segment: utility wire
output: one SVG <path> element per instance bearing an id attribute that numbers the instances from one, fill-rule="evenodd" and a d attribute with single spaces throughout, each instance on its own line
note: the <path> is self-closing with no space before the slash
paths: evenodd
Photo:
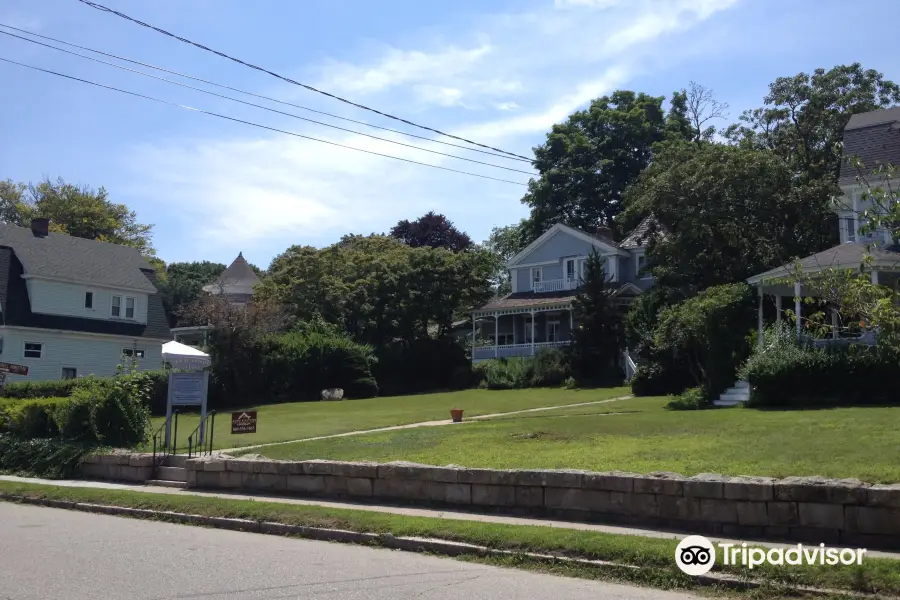
<path id="1" fill-rule="evenodd" d="M 310 112 L 369 127 L 431 142 L 489 155 L 522 162 L 533 163 L 532 159 L 519 158 L 436 139 L 373 124 L 288 102 L 207 80 L 194 76 L 128 58 L 83 46 L 9 25 L 0 22 L 0 26 L 32 36 L 48 40 L 68 46 L 141 66 L 232 91 Z"/>
<path id="2" fill-rule="evenodd" d="M 109 13 L 178 40 L 245 66 L 268 74 L 284 81 L 304 88 L 358 108 L 372 112 L 403 123 L 477 146 L 526 160 L 531 160 L 526 157 L 491 146 L 483 144 L 433 128 L 416 123 L 349 100 L 306 84 L 299 82 L 264 68 L 242 60 L 152 25 L 100 4 L 89 0 L 77 0 L 80 2 L 95 9 Z"/>
<path id="3" fill-rule="evenodd" d="M 126 67 L 34 40 L 0 30 L 0 34 L 9 36 L 35 44 L 133 73 L 189 89 L 217 97 L 309 122 L 327 127 L 410 148 L 456 159 L 492 167 L 533 176 L 533 172 L 516 169 L 434 150 L 349 129 L 311 119 L 221 94 Z"/>
<path id="4" fill-rule="evenodd" d="M 0 57 L 0 61 L 6 62 L 30 69 L 54 75 L 106 89 L 176 107 L 271 131 L 282 133 L 296 137 L 369 154 L 450 172 L 517 185 L 525 186 L 525 183 L 449 168 L 355 147 L 313 137 L 232 117 L 209 111 L 156 98 L 154 97 L 98 83 L 88 80 L 26 64 L 2 57 Z"/>

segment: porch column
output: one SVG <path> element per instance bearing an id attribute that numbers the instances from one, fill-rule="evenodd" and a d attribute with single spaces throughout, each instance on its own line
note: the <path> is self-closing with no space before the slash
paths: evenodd
<path id="1" fill-rule="evenodd" d="M 802 330 L 801 317 L 801 286 L 800 282 L 795 282 L 794 286 L 795 302 L 796 331 L 796 333 L 799 339 Z"/>
<path id="2" fill-rule="evenodd" d="M 764 294 L 762 282 L 758 286 L 758 345 L 763 348 L 764 344 L 764 319 L 763 315 L 764 299 Z"/>
<path id="3" fill-rule="evenodd" d="M 571 307 L 570 307 L 568 313 L 569 311 L 570 318 L 570 322 L 569 339 L 571 340 L 573 335 L 573 331 L 574 327 L 573 322 L 573 311 Z"/>
<path id="4" fill-rule="evenodd" d="M 498 345 L 499 337 L 499 314 L 495 314 L 495 335 L 494 339 L 495 339 L 494 350 L 495 360 L 499 355 Z"/>
<path id="5" fill-rule="evenodd" d="M 472 359 L 473 365 L 475 361 L 476 347 L 476 317 L 474 312 L 472 315 Z"/>
<path id="6" fill-rule="evenodd" d="M 878 271 L 874 270 L 872 270 L 871 275 L 871 283 L 877 285 L 878 285 L 879 281 L 878 275 Z"/>
<path id="7" fill-rule="evenodd" d="M 534 356 L 535 352 L 535 311 L 531 309 L 530 313 L 531 317 L 531 355 Z"/>
<path id="8" fill-rule="evenodd" d="M 836 309 L 832 309 L 831 313 L 832 335 L 831 334 L 832 339 L 838 339 L 838 312 Z"/>
<path id="9" fill-rule="evenodd" d="M 779 293 L 776 297 L 776 310 L 777 308 L 776 323 L 780 323 L 782 319 L 782 297 Z"/>

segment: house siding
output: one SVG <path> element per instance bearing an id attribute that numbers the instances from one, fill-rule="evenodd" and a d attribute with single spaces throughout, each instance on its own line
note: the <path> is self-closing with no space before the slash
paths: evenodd
<path id="1" fill-rule="evenodd" d="M 122 297 L 121 311 L 122 320 L 143 324 L 147 324 L 148 294 L 125 291 L 117 291 L 80 284 L 29 279 L 27 283 L 32 313 L 37 313 L 106 320 L 116 320 L 111 317 L 112 296 L 117 295 Z M 134 319 L 124 319 L 126 297 L 135 298 L 135 310 Z M 86 292 L 93 292 L 93 307 L 89 309 L 84 306 Z"/>
<path id="2" fill-rule="evenodd" d="M 603 253 L 603 249 L 599 244 L 595 245 L 571 235 L 564 231 L 557 231 L 541 245 L 520 259 L 519 264 L 526 264 L 550 261 L 559 261 L 562 256 L 588 256 L 595 246 L 599 252 Z"/>
<path id="3" fill-rule="evenodd" d="M 2 339 L 1 361 L 29 366 L 29 376 L 9 375 L 9 381 L 39 381 L 61 379 L 63 366 L 76 368 L 78 376 L 95 375 L 99 377 L 115 376 L 117 367 L 123 361 L 122 352 L 124 348 L 144 350 L 145 358 L 137 360 L 138 370 L 156 370 L 162 367 L 162 340 L 108 336 L 92 336 L 62 333 L 38 329 L 0 328 Z M 43 344 L 42 358 L 38 359 L 24 357 L 24 342 L 37 342 Z"/>
<path id="4" fill-rule="evenodd" d="M 620 257 L 611 253 L 599 243 L 593 244 L 575 237 L 564 231 L 558 231 L 537 248 L 520 259 L 519 264 L 552 263 L 539 266 L 542 270 L 542 281 L 559 280 L 565 278 L 565 258 L 579 258 L 576 267 L 576 273 L 580 273 L 582 261 L 595 249 L 607 258 L 607 271 L 616 281 L 620 281 Z M 531 267 L 512 267 L 515 274 L 513 292 L 526 292 L 532 290 Z"/>

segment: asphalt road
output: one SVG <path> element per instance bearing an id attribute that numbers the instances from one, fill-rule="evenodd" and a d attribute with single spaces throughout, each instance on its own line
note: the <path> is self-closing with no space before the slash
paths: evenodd
<path id="1" fill-rule="evenodd" d="M 688 599 L 692 596 L 612 584 L 529 573 L 397 551 L 151 522 L 0 502 L 0 600 L 152 600 L 161 599 L 206 600 L 261 600 L 326 598 L 340 600 L 530 600 L 604 600 L 609 599 L 654 600 Z"/>

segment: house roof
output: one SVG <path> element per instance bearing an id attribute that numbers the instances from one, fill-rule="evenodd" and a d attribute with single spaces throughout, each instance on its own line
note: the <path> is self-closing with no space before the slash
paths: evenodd
<path id="1" fill-rule="evenodd" d="M 254 286 L 260 283 L 260 279 L 253 270 L 240 252 L 238 256 L 231 264 L 219 277 L 215 283 L 205 286 L 204 291 L 215 294 L 222 293 L 226 295 L 252 295 L 254 290 Z"/>
<path id="2" fill-rule="evenodd" d="M 564 231 L 580 239 L 616 250 L 620 254 L 625 254 L 616 243 L 562 223 L 556 223 L 539 237 L 510 259 L 507 263 L 508 268 L 514 267 L 526 256 L 550 239 L 553 235 L 559 231 Z"/>
<path id="3" fill-rule="evenodd" d="M 475 312 L 515 308 L 529 308 L 570 302 L 578 293 L 578 290 L 569 290 L 551 293 L 519 292 L 509 294 L 502 298 L 494 299 L 478 309 Z M 613 292 L 612 297 L 642 294 L 641 290 L 631 283 L 625 283 Z"/>
<path id="4" fill-rule="evenodd" d="M 26 275 L 76 281 L 102 286 L 138 290 L 153 294 L 157 290 L 144 274 L 144 270 L 153 271 L 152 267 L 137 249 L 129 247 L 51 232 L 45 237 L 35 236 L 31 229 L 0 223 L 0 245 L 12 248 L 24 268 Z"/>
<path id="5" fill-rule="evenodd" d="M 631 249 L 646 246 L 649 240 L 651 234 L 651 230 L 655 228 L 659 229 L 659 224 L 653 216 L 647 216 L 639 223 L 637 227 L 624 238 L 619 244 L 620 248 Z"/>
<path id="6" fill-rule="evenodd" d="M 160 293 L 148 293 L 147 323 L 143 324 L 125 321 L 118 321 L 32 313 L 26 283 L 22 276 L 24 271 L 22 263 L 13 249 L 9 247 L 0 247 L 0 311 L 3 325 L 113 335 L 160 340 L 172 339 Z M 142 274 L 155 292 L 155 271 L 147 270 Z"/>
<path id="7" fill-rule="evenodd" d="M 900 106 L 888 109 L 852 115 L 844 130 L 843 145 L 843 159 L 841 164 L 840 185 L 853 184 L 857 175 L 857 170 L 846 160 L 851 157 L 858 157 L 863 164 L 867 173 L 887 163 L 900 167 Z"/>
<path id="8" fill-rule="evenodd" d="M 748 284 L 755 285 L 763 281 L 787 277 L 794 273 L 798 264 L 804 273 L 813 273 L 823 271 L 827 269 L 858 269 L 867 255 L 871 256 L 875 265 L 885 267 L 900 267 L 900 248 L 896 247 L 875 246 L 867 243 L 845 243 L 823 251 L 794 262 L 789 263 L 747 279 Z"/>

